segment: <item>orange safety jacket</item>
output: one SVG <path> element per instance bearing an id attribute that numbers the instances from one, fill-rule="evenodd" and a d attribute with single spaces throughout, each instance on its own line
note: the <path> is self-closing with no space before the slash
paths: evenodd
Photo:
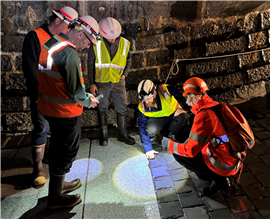
<path id="1" fill-rule="evenodd" d="M 226 135 L 226 133 L 215 113 L 211 109 L 199 111 L 205 108 L 209 108 L 218 104 L 218 102 L 214 101 L 206 94 L 192 107 L 191 111 L 195 114 L 194 121 L 191 131 L 186 143 L 177 143 L 169 139 L 168 151 L 177 154 L 181 156 L 190 157 L 195 157 L 201 150 L 202 156 L 207 166 L 214 172 L 219 175 L 224 176 L 228 176 L 235 175 L 238 171 L 241 166 L 242 162 L 238 158 L 231 155 L 229 145 L 228 146 L 229 140 Z M 221 141 L 214 137 L 218 137 L 222 139 Z"/>
<path id="2" fill-rule="evenodd" d="M 40 44 L 41 48 L 51 37 L 45 30 L 40 27 L 38 28 L 37 28 L 34 30 L 37 34 Z"/>
<path id="3" fill-rule="evenodd" d="M 53 55 L 58 52 L 69 46 L 73 47 L 77 51 L 74 44 L 70 41 L 63 38 L 58 35 L 54 35 L 50 40 L 41 47 L 41 51 L 39 61 L 39 89 L 38 104 L 38 108 L 43 115 L 54 117 L 74 117 L 82 114 L 83 109 L 83 105 L 76 103 L 69 95 L 66 87 L 65 80 L 60 74 L 58 69 L 53 60 Z M 81 65 L 80 66 L 81 81 L 84 85 L 84 78 L 83 80 Z"/>

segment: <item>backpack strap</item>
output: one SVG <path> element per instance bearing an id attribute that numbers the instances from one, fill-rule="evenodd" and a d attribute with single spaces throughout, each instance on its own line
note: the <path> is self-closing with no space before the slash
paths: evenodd
<path id="1" fill-rule="evenodd" d="M 222 138 L 216 136 L 212 136 L 214 137 L 209 141 L 213 144 L 211 145 L 217 146 L 214 148 L 216 148 L 223 143 L 227 143 L 223 141 Z M 217 115 L 216 108 L 217 105 L 215 105 L 215 106 L 207 108 L 202 109 L 198 111 L 198 113 L 205 110 L 209 110 L 209 109 L 213 111 L 215 113 L 219 120 L 220 120 L 220 117 Z M 217 139 L 219 140 L 218 144 L 214 144 L 214 142 L 218 142 L 215 140 Z M 221 103 L 217 104 L 220 105 L 220 104 Z"/>
<path id="2" fill-rule="evenodd" d="M 204 110 L 209 110 L 209 109 L 213 111 L 221 123 L 226 133 L 229 133 L 229 131 L 223 119 L 221 114 L 221 110 L 217 110 L 218 106 L 220 108 L 222 105 L 222 103 L 220 103 L 212 107 L 201 109 L 198 113 Z M 216 149 L 221 143 L 228 144 L 230 148 L 230 150 L 231 154 L 233 151 L 231 147 L 230 143 L 228 143 L 224 142 L 222 138 L 214 136 L 213 138 L 215 138 L 219 140 L 219 142 L 217 146 L 216 145 Z M 230 155 L 234 156 L 232 154 Z"/>

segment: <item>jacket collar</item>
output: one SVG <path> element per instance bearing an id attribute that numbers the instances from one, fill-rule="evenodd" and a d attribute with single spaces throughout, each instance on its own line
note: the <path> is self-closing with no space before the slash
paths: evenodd
<path id="1" fill-rule="evenodd" d="M 59 36 L 67 40 L 72 42 L 70 38 L 66 35 L 61 32 L 60 34 L 59 32 Z"/>
<path id="2" fill-rule="evenodd" d="M 103 41 L 105 42 L 106 40 L 106 43 L 110 46 L 117 44 L 118 40 L 119 42 L 120 37 L 121 36 L 117 37 L 114 43 L 109 42 L 106 38 L 103 37 Z"/>
<path id="3" fill-rule="evenodd" d="M 203 95 L 201 99 L 194 105 L 193 106 L 191 110 L 191 111 L 193 114 L 197 114 L 201 109 L 209 108 L 214 106 L 220 103 L 217 103 L 219 102 L 214 101 L 206 94 L 204 95 Z"/>

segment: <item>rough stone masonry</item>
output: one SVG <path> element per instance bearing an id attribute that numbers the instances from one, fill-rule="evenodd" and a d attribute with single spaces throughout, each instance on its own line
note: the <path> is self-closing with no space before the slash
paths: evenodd
<path id="1" fill-rule="evenodd" d="M 131 43 L 132 67 L 126 80 L 128 97 L 128 125 L 136 126 L 137 120 L 137 107 L 138 101 L 136 89 L 139 82 L 144 79 L 151 79 L 157 84 L 164 83 L 168 76 L 167 84 L 183 84 L 186 79 L 193 76 L 198 76 L 205 80 L 210 89 L 209 95 L 215 100 L 227 102 L 233 104 L 244 102 L 252 98 L 263 96 L 270 92 L 270 78 L 269 67 L 270 53 L 268 49 L 270 42 L 270 2 L 264 1 L 232 1 L 205 1 L 201 2 L 197 1 L 34 1 L 1 1 L 1 129 L 2 133 L 27 133 L 33 129 L 30 116 L 29 101 L 26 93 L 25 80 L 22 71 L 21 58 L 23 41 L 26 34 L 42 24 L 51 14 L 52 9 L 58 9 L 66 5 L 70 6 L 78 11 L 79 15 L 91 15 L 98 21 L 105 17 L 111 16 L 119 20 L 122 25 L 122 36 L 128 39 Z M 85 109 L 82 118 L 82 128 L 96 127 L 98 123 L 95 109 Z M 81 52 L 82 66 L 87 88 L 89 87 L 87 76 L 87 50 Z M 110 101 L 110 109 L 108 113 L 109 124 L 116 124 L 112 101 Z M 169 73 L 173 60 L 177 60 L 178 71 L 176 75 Z M 172 71 L 177 72 L 177 65 Z"/>

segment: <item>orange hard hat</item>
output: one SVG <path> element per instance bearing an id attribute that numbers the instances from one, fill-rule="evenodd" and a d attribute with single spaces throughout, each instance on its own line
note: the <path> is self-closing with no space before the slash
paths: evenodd
<path id="1" fill-rule="evenodd" d="M 199 94 L 203 93 L 204 92 L 209 90 L 207 85 L 206 85 L 205 81 L 197 77 L 192 77 L 185 82 L 183 86 L 184 93 L 183 94 L 184 97 L 187 96 L 188 93 Z"/>

